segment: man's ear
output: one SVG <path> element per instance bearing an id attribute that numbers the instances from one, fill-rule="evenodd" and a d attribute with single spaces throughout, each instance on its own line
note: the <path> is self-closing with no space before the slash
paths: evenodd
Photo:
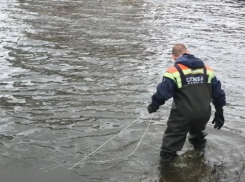
<path id="1" fill-rule="evenodd" d="M 190 54 L 190 51 L 188 50 L 185 52 L 188 54 Z"/>
<path id="2" fill-rule="evenodd" d="M 172 53 L 172 59 L 175 60 L 175 57 Z"/>

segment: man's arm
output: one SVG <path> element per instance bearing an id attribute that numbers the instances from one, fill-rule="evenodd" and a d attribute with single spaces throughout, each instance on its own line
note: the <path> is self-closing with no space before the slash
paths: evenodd
<path id="1" fill-rule="evenodd" d="M 221 108 L 226 105 L 226 98 L 225 93 L 222 89 L 221 87 L 221 83 L 215 76 L 212 80 L 212 97 L 213 101 L 212 101 L 216 109 L 217 108 Z"/>
<path id="2" fill-rule="evenodd" d="M 158 107 L 162 105 L 166 102 L 165 101 L 169 99 L 174 95 L 176 87 L 177 87 L 175 80 L 171 72 L 168 71 L 172 69 L 170 69 L 164 73 L 163 79 L 161 83 L 157 85 L 157 91 L 152 97 L 152 102 L 147 108 L 149 113 L 157 112 L 156 111 L 160 108 Z"/>
<path id="3" fill-rule="evenodd" d="M 216 113 L 215 111 L 215 116 L 212 122 L 213 125 L 214 123 L 214 128 L 219 129 L 223 126 L 225 121 L 223 113 L 223 106 L 227 105 L 226 104 L 226 97 L 224 92 L 221 88 L 221 83 L 214 75 L 214 77 L 211 82 L 212 84 L 212 101 L 215 107 Z"/>
<path id="4" fill-rule="evenodd" d="M 171 99 L 169 98 L 173 97 L 174 93 L 175 93 L 176 85 L 175 81 L 167 77 L 163 77 L 163 81 L 159 84 L 158 84 L 157 88 L 157 92 L 152 96 L 152 104 L 158 106 L 160 106 L 164 104 L 166 100 Z"/>

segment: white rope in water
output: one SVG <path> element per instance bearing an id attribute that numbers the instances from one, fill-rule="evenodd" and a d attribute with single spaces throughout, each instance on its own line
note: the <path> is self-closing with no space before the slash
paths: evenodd
<path id="1" fill-rule="evenodd" d="M 110 141 L 116 137 L 118 135 L 124 131 L 139 120 L 139 118 L 138 118 L 124 128 L 119 132 L 115 135 L 109 139 L 104 143 L 97 148 L 86 156 L 81 160 L 77 163 L 75 164 L 71 164 L 57 165 L 54 167 L 48 169 L 44 172 L 47 172 L 56 168 L 59 167 L 65 166 L 69 166 L 74 165 L 68 170 L 72 170 L 75 167 L 80 164 L 84 161 L 90 156 L 105 145 Z M 139 147 L 143 140 L 150 126 L 151 122 L 153 118 L 153 114 L 150 122 L 149 122 L 147 127 L 142 137 L 141 136 L 141 140 L 138 143 L 135 149 L 128 155 L 121 158 L 111 159 L 112 160 L 98 161 L 94 161 L 97 163 L 103 163 L 110 162 L 118 160 L 122 160 L 127 158 L 133 155 Z"/>
<path id="2" fill-rule="evenodd" d="M 139 147 L 141 144 L 148 130 L 151 123 L 152 122 L 149 122 L 147 127 L 141 139 L 138 143 L 135 149 L 128 155 L 121 158 L 118 158 L 109 160 L 101 161 L 95 161 L 95 163 L 106 163 L 118 160 L 122 160 L 127 158 L 133 155 Z"/>
<path id="3" fill-rule="evenodd" d="M 77 163 L 75 165 L 73 164 L 67 164 L 61 165 L 63 164 L 57 165 L 55 166 L 46 170 L 45 172 L 47 172 L 54 169 L 58 167 L 69 166 L 73 165 L 71 168 L 68 169 L 70 170 L 85 160 L 94 153 L 105 145 L 113 139 L 118 135 L 128 128 L 139 120 L 139 118 L 138 118 L 124 128 L 119 132 L 115 135 L 109 139 L 97 148 L 86 156 L 81 160 Z"/>
<path id="4" fill-rule="evenodd" d="M 103 144 L 95 150 L 85 157 L 80 161 L 74 165 L 70 168 L 68 169 L 71 170 L 75 167 L 80 164 L 86 159 L 100 148 L 110 141 L 114 138 L 120 133 L 125 130 L 134 123 L 139 120 L 139 118 L 133 122 L 125 128 L 122 130 L 116 135 Z M 115 159 L 104 161 L 99 161 L 102 162 L 109 162 L 111 161 L 124 159 L 132 155 L 133 155 L 140 145 L 143 140 L 144 137 L 151 123 L 152 122 L 150 122 L 147 127 L 140 141 L 134 151 L 128 155 L 122 158 Z"/>

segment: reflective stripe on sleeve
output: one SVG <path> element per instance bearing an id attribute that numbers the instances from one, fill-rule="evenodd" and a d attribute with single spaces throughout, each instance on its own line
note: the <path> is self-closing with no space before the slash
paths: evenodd
<path id="1" fill-rule="evenodd" d="M 171 73 L 167 72 L 165 72 L 163 76 L 167 78 L 169 78 L 176 82 L 175 78 L 174 77 Z"/>
<path id="2" fill-rule="evenodd" d="M 209 70 L 207 70 L 208 78 L 208 83 L 212 83 L 211 82 L 214 77 L 215 76 L 213 71 Z"/>
<path id="3" fill-rule="evenodd" d="M 180 75 L 180 73 L 178 72 L 174 72 L 176 73 L 172 73 L 172 74 L 177 82 L 178 89 L 179 88 L 183 87 L 182 86 L 182 81 Z"/>
<path id="4" fill-rule="evenodd" d="M 177 72 L 174 73 L 166 72 L 164 73 L 164 77 L 172 79 L 177 85 L 178 88 L 181 88 L 182 86 L 182 80 L 181 82 L 180 74 Z"/>

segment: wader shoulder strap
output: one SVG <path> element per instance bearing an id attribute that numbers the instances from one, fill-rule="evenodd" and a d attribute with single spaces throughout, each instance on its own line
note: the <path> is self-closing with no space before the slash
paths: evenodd
<path id="1" fill-rule="evenodd" d="M 203 83 L 207 83 L 208 81 L 207 74 L 207 70 L 205 65 L 203 68 L 204 69 L 203 82 Z"/>
<path id="2" fill-rule="evenodd" d="M 180 65 L 176 64 L 174 66 L 178 71 L 180 75 L 181 79 L 182 85 L 183 86 L 187 84 L 186 78 L 182 70 L 179 66 Z"/>

